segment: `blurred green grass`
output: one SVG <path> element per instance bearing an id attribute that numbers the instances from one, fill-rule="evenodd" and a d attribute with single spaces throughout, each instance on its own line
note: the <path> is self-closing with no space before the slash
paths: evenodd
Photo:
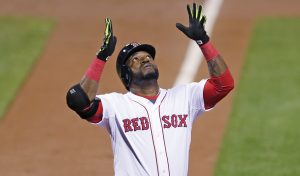
<path id="1" fill-rule="evenodd" d="M 268 18 L 258 20 L 253 33 L 253 37 L 249 48 L 244 69 L 237 87 L 231 115 L 223 141 L 214 175 L 219 176 L 291 176 L 300 175 L 300 127 L 300 49 L 299 45 L 300 37 L 300 19 L 292 18 Z"/>
<path id="2" fill-rule="evenodd" d="M 0 119 L 2 118 L 8 105 L 13 99 L 19 88 L 22 84 L 36 60 L 40 55 L 45 45 L 46 40 L 51 30 L 54 26 L 54 21 L 47 19 L 43 19 L 27 17 L 0 17 L 0 81 L 1 79 L 0 88 Z"/>

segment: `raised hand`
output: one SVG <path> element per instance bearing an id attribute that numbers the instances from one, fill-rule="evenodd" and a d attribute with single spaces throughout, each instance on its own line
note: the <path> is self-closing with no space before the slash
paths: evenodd
<path id="1" fill-rule="evenodd" d="M 114 52 L 117 40 L 117 38 L 113 35 L 113 31 L 111 19 L 107 18 L 105 20 L 106 25 L 104 34 L 105 36 L 103 40 L 103 43 L 100 49 L 96 54 L 97 58 L 106 62 L 113 53 Z"/>
<path id="2" fill-rule="evenodd" d="M 209 41 L 209 37 L 206 32 L 204 26 L 205 21 L 206 23 L 206 18 L 202 13 L 202 6 L 200 5 L 197 6 L 194 2 L 193 4 L 193 9 L 191 10 L 189 5 L 187 5 L 187 9 L 189 18 L 189 27 L 187 27 L 183 25 L 180 23 L 176 23 L 176 27 L 181 31 L 188 37 L 193 40 L 194 40 L 200 45 L 202 45 L 208 42 Z"/>

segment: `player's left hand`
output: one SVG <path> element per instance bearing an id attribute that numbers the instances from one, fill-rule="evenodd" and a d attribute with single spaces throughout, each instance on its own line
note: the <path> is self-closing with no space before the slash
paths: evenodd
<path id="1" fill-rule="evenodd" d="M 203 16 L 202 13 L 202 6 L 200 5 L 197 7 L 195 3 L 193 3 L 193 8 L 192 12 L 189 5 L 187 5 L 187 9 L 189 17 L 189 27 L 187 27 L 183 25 L 180 23 L 176 23 L 176 27 L 181 31 L 188 37 L 193 40 L 194 40 L 200 45 L 202 45 L 208 42 L 209 40 L 209 38 L 204 28 L 204 24 L 206 21 L 206 16 Z"/>
<path id="2" fill-rule="evenodd" d="M 106 25 L 104 34 L 105 36 L 103 40 L 103 43 L 100 49 L 96 54 L 97 58 L 106 62 L 113 53 L 114 52 L 117 40 L 117 38 L 113 35 L 113 31 L 111 19 L 107 18 L 105 19 Z"/>

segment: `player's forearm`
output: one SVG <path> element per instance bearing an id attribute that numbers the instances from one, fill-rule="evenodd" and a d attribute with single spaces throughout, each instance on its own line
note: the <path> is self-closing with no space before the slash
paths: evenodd
<path id="1" fill-rule="evenodd" d="M 80 84 L 83 89 L 88 96 L 90 100 L 93 100 L 95 97 L 96 96 L 99 84 L 99 82 L 102 72 L 104 68 L 105 62 L 96 58 L 97 59 L 94 59 L 90 66 L 88 68 L 84 76 L 80 82 Z"/>
<path id="2" fill-rule="evenodd" d="M 208 79 L 205 85 L 204 92 L 203 91 L 205 106 L 206 109 L 209 109 L 215 106 L 215 104 L 225 97 L 234 87 L 234 81 L 232 76 L 225 62 L 214 47 L 209 41 L 207 44 L 201 46 L 201 49 L 204 55 L 208 65 L 209 75 L 210 73 L 210 79 Z"/>
<path id="3" fill-rule="evenodd" d="M 221 75 L 227 70 L 227 66 L 225 62 L 220 55 L 217 50 L 216 50 L 211 42 L 209 42 L 201 46 L 200 47 L 206 60 L 208 65 L 208 69 L 211 77 L 217 77 Z"/>
<path id="4" fill-rule="evenodd" d="M 217 77 L 221 75 L 227 70 L 227 66 L 225 62 L 219 54 L 218 56 L 214 58 L 207 62 L 208 66 L 208 68 L 209 72 L 212 77 Z"/>
<path id="5" fill-rule="evenodd" d="M 99 86 L 98 87 L 98 82 L 89 78 L 90 77 L 84 76 L 80 82 L 80 84 L 83 89 L 89 98 L 89 100 L 93 100 L 95 97 L 97 93 L 98 88 Z"/>
<path id="6" fill-rule="evenodd" d="M 97 58 L 96 57 L 88 68 L 84 76 L 80 82 L 80 83 L 73 86 L 68 90 L 66 97 L 68 107 L 75 111 L 81 118 L 87 120 L 91 122 L 96 123 L 100 122 L 102 118 L 102 114 L 103 110 L 101 101 L 99 99 L 95 98 L 97 93 L 98 85 L 105 63 L 105 62 Z"/>

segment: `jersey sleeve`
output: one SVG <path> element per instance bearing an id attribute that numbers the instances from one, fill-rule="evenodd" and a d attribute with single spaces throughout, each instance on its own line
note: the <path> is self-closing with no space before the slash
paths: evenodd
<path id="1" fill-rule="evenodd" d="M 97 95 L 97 99 L 98 97 L 101 101 L 102 105 L 102 120 L 96 124 L 98 125 L 98 126 L 106 128 L 109 128 L 109 119 L 115 116 L 115 112 L 110 100 L 110 96 L 109 94 L 106 94 L 102 95 Z"/>
<path id="2" fill-rule="evenodd" d="M 205 84 L 207 80 L 205 79 L 204 79 L 200 81 L 200 82 L 188 84 L 187 87 L 188 100 L 190 112 L 190 117 L 192 118 L 192 122 L 193 121 L 199 117 L 202 112 L 210 110 L 211 109 L 205 109 L 204 99 L 203 92 Z"/>

